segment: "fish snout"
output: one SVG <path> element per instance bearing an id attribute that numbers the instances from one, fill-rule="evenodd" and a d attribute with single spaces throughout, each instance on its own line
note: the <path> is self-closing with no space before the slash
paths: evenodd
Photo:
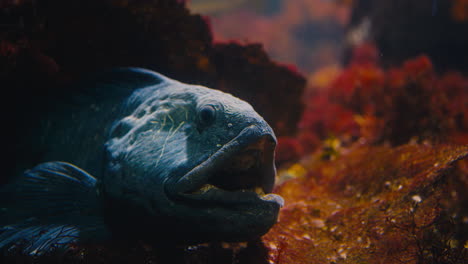
<path id="1" fill-rule="evenodd" d="M 262 197 L 270 193 L 273 189 L 276 171 L 274 160 L 274 151 L 277 143 L 276 138 L 272 131 L 269 127 L 254 125 L 250 125 L 242 130 L 236 137 L 222 147 L 216 152 L 177 180 L 173 179 L 166 187 L 169 196 L 180 200 L 191 201 L 195 200 L 207 203 L 248 203 L 262 201 Z"/>

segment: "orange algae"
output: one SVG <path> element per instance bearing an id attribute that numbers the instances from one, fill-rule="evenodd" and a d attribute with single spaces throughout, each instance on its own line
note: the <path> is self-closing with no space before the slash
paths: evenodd
<path id="1" fill-rule="evenodd" d="M 356 146 L 336 159 L 329 161 L 317 161 L 309 170 L 307 176 L 287 181 L 277 187 L 276 192 L 285 197 L 286 205 L 282 210 L 279 223 L 262 239 L 270 251 L 269 256 L 270 263 L 462 263 L 468 256 L 468 252 L 463 246 L 468 238 L 468 234 L 459 231 L 468 216 L 468 212 L 459 203 L 468 196 L 455 190 L 453 184 L 460 179 L 452 168 L 453 163 L 468 156 L 468 146 L 407 144 L 396 148 L 388 146 Z"/>

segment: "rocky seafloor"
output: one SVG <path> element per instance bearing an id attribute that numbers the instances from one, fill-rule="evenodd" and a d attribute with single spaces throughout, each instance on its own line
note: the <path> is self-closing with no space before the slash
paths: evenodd
<path id="1" fill-rule="evenodd" d="M 1 5 L 0 60 L 2 86 L 13 92 L 14 108 L 4 105 L 5 119 L 15 128 L 7 131 L 8 137 L 19 141 L 31 118 L 40 118 L 40 104 L 53 101 L 55 94 L 73 94 L 78 91 L 62 91 L 63 87 L 85 73 L 116 66 L 137 66 L 149 68 L 183 81 L 202 84 L 230 92 L 250 102 L 272 125 L 279 136 L 277 152 L 278 182 L 275 192 L 283 196 L 286 203 L 281 211 L 278 223 L 261 239 L 244 243 L 209 243 L 197 245 L 166 245 L 163 240 L 157 245 L 116 241 L 95 245 L 74 245 L 71 250 L 39 257 L 22 255 L 18 252 L 3 252 L 0 263 L 467 263 L 468 255 L 468 97 L 468 76 L 454 70 L 439 73 L 428 56 L 408 58 L 398 65 L 383 68 L 376 47 L 367 43 L 354 48 L 348 65 L 340 70 L 319 72 L 306 84 L 304 78 L 292 68 L 273 62 L 258 44 L 244 45 L 237 43 L 213 43 L 209 26 L 203 17 L 190 14 L 181 2 L 168 0 L 152 1 L 50 1 L 18 1 Z M 3 161 L 8 169 L 17 157 L 34 160 L 39 153 L 27 153 L 27 149 L 16 149 L 15 140 L 4 143 L 10 157 Z M 0 180 L 7 181 L 7 168 Z"/>

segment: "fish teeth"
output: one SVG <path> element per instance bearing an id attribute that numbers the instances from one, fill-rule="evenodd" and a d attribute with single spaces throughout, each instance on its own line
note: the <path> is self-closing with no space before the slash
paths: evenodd
<path id="1" fill-rule="evenodd" d="M 257 187 L 254 189 L 255 193 L 256 193 L 261 196 L 265 195 L 265 192 L 264 194 L 263 188 L 259 187 Z"/>
<path id="2" fill-rule="evenodd" d="M 219 188 L 211 184 L 204 184 L 203 186 L 196 190 L 190 193 L 193 194 L 203 194 L 213 189 L 219 189 Z M 236 190 L 239 192 L 253 192 L 255 193 L 261 197 L 266 195 L 262 187 L 255 187 L 253 188 Z"/>
<path id="3" fill-rule="evenodd" d="M 191 193 L 194 194 L 202 194 L 210 190 L 215 188 L 216 189 L 217 187 L 213 185 L 209 184 L 205 184 L 200 188 Z"/>
<path id="4" fill-rule="evenodd" d="M 274 194 L 270 194 L 272 193 L 265 195 L 261 197 L 262 200 L 267 201 L 271 201 L 276 203 L 281 207 L 285 206 L 284 205 L 284 200 L 281 196 Z"/>
<path id="5" fill-rule="evenodd" d="M 263 190 L 263 188 L 259 187 L 254 187 L 246 189 L 241 189 L 237 191 L 244 192 L 251 192 L 255 193 L 260 196 L 264 196 L 265 194 Z"/>

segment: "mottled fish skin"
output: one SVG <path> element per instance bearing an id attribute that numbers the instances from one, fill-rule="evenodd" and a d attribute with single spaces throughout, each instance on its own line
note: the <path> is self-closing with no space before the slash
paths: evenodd
<path id="1" fill-rule="evenodd" d="M 97 81 L 88 81 L 99 89 L 105 86 L 112 87 L 114 95 L 79 110 L 70 118 L 64 118 L 62 114 L 56 116 L 54 121 L 43 126 L 39 137 L 41 146 L 48 146 L 48 151 L 44 156 L 44 162 L 62 160 L 71 163 L 50 163 L 23 175 L 27 179 L 40 177 L 42 184 L 47 184 L 46 178 L 56 179 L 58 174 L 51 175 L 49 171 L 58 171 L 66 176 L 70 171 L 77 175 L 91 173 L 83 178 L 95 179 L 90 175 L 97 177 L 97 183 L 86 186 L 85 190 L 95 189 L 91 192 L 78 189 L 73 199 L 85 192 L 94 211 L 103 211 L 94 214 L 85 225 L 89 231 L 89 222 L 101 217 L 105 223 L 100 230 L 100 241 L 107 232 L 116 237 L 128 237 L 150 241 L 171 240 L 182 242 L 230 241 L 243 241 L 260 236 L 267 232 L 276 221 L 282 200 L 279 196 L 271 194 L 275 177 L 274 154 L 276 139 L 271 128 L 259 114 L 247 103 L 229 94 L 202 86 L 185 84 L 147 70 L 135 68 L 124 68 L 108 73 Z M 22 189 L 22 184 L 19 180 L 14 187 L 5 187 L 3 193 L 11 194 L 11 190 Z M 79 232 L 84 224 L 76 225 L 76 242 L 81 242 Z M 41 215 L 40 220 L 54 226 L 56 218 L 50 224 L 47 217 Z M 54 186 L 42 195 L 55 195 Z M 15 224 L 0 221 L 0 227 Z M 73 177 L 56 185 L 62 187 Z M 60 219 L 60 224 L 74 225 Z M 19 221 L 18 217 L 11 217 L 9 221 Z M 86 241 L 93 240 L 88 231 Z"/>

